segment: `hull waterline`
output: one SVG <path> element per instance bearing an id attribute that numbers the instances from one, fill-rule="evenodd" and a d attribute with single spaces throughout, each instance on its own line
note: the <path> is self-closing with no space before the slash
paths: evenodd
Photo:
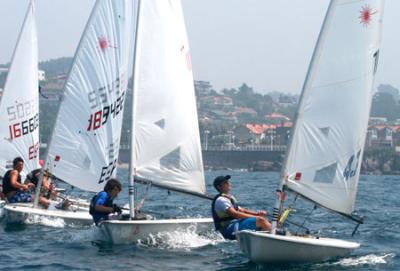
<path id="1" fill-rule="evenodd" d="M 251 261 L 261 264 L 274 263 L 295 263 L 318 262 L 325 261 L 334 258 L 347 256 L 354 250 L 359 248 L 360 244 L 353 242 L 346 241 L 338 239 L 324 238 L 319 238 L 311 236 L 302 237 L 300 236 L 292 236 L 274 235 L 267 232 L 261 232 L 247 231 L 239 231 L 236 236 L 242 251 Z"/>
<path id="2" fill-rule="evenodd" d="M 26 223 L 30 221 L 36 221 L 41 218 L 56 219 L 62 219 L 66 225 L 88 226 L 93 224 L 93 220 L 87 209 L 83 208 L 79 208 L 78 210 L 60 210 L 53 208 L 46 209 L 38 208 L 33 208 L 32 204 L 20 204 L 7 204 L 4 208 L 4 215 L 7 222 L 12 223 Z"/>
<path id="3" fill-rule="evenodd" d="M 128 244 L 137 242 L 137 241 L 146 239 L 151 235 L 155 236 L 159 233 L 168 232 L 173 232 L 189 230 L 198 233 L 204 233 L 213 229 L 213 222 L 212 218 L 186 218 L 182 219 L 171 219 L 149 220 L 114 220 L 106 221 L 100 224 L 101 229 L 109 242 L 116 244 Z"/>

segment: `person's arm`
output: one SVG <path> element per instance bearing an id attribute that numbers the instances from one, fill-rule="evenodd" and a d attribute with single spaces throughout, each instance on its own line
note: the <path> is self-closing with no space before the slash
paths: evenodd
<path id="1" fill-rule="evenodd" d="M 29 184 L 25 185 L 18 182 L 18 172 L 16 170 L 12 170 L 10 174 L 10 182 L 11 186 L 17 189 L 19 189 L 25 191 L 29 190 L 30 188 L 34 186 L 33 184 Z"/>
<path id="2" fill-rule="evenodd" d="M 103 205 L 96 205 L 95 207 L 95 211 L 103 213 L 112 213 L 114 212 L 114 208 L 112 207 L 107 207 Z"/>
<path id="3" fill-rule="evenodd" d="M 239 206 L 239 211 L 244 212 L 244 213 L 249 214 L 253 216 L 264 216 L 268 213 L 265 210 L 255 211 L 247 209 L 240 207 Z"/>
<path id="4" fill-rule="evenodd" d="M 50 191 L 50 187 L 48 177 L 45 175 L 43 175 L 42 189 L 44 189 L 46 191 Z"/>
<path id="5" fill-rule="evenodd" d="M 114 208 L 112 207 L 108 207 L 103 204 L 105 204 L 107 199 L 107 195 L 105 192 L 101 192 L 98 197 L 95 203 L 95 210 L 96 212 L 105 213 L 112 213 L 114 212 Z"/>
<path id="6" fill-rule="evenodd" d="M 226 212 L 232 217 L 237 218 L 235 219 L 249 218 L 253 217 L 256 215 L 252 215 L 242 211 L 240 210 L 241 209 L 237 210 L 232 207 L 228 208 Z"/>

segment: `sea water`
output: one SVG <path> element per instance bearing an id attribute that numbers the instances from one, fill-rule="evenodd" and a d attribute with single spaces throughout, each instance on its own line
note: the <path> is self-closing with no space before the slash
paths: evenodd
<path id="1" fill-rule="evenodd" d="M 399 198 L 400 176 L 361 176 L 356 206 L 359 214 L 365 216 L 365 224 L 361 225 L 354 237 L 350 236 L 356 224 L 340 216 L 320 208 L 314 210 L 313 205 L 300 199 L 288 198 L 288 202 L 295 206 L 296 212 L 291 214 L 289 219 L 296 224 L 302 224 L 312 232 L 325 236 L 345 239 L 362 243 L 360 248 L 348 257 L 321 263 L 294 265 L 272 265 L 260 266 L 252 263 L 242 254 L 236 241 L 226 241 L 218 234 L 212 231 L 204 235 L 197 235 L 190 228 L 186 231 L 162 233 L 149 237 L 137 244 L 127 245 L 112 245 L 97 241 L 103 238 L 101 233 L 95 226 L 83 228 L 67 226 L 60 220 L 43 219 L 27 225 L 6 224 L 3 220 L 0 229 L 0 270 L 178 270 L 353 270 L 400 270 L 400 202 Z M 241 206 L 253 209 L 264 209 L 270 212 L 274 201 L 279 174 L 267 172 L 212 171 L 206 172 L 207 190 L 210 194 L 216 194 L 211 182 L 215 176 L 228 174 L 232 175 L 233 193 L 239 201 Z M 210 217 L 210 201 L 154 188 L 150 188 L 142 211 L 157 217 L 189 217 L 193 216 Z M 123 181 L 124 189 L 116 201 L 122 205 L 127 202 L 127 183 Z M 71 194 L 88 197 L 92 196 L 75 188 Z M 120 169 L 119 174 L 120 180 L 126 180 L 127 172 Z M 288 229 L 293 232 L 302 230 L 288 223 Z M 146 191 L 146 187 L 141 187 L 138 196 L 142 197 Z"/>

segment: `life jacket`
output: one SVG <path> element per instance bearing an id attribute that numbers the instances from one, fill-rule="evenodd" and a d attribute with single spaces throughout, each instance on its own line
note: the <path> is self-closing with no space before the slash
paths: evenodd
<path id="1" fill-rule="evenodd" d="M 100 192 L 93 196 L 93 198 L 91 200 L 89 208 L 89 214 L 94 215 L 96 213 L 95 208 L 98 197 L 101 192 Z M 109 207 L 113 207 L 113 200 L 109 197 L 107 197 L 107 199 L 103 206 Z M 104 192 L 103 190 L 102 192 Z"/>
<path id="2" fill-rule="evenodd" d="M 12 170 L 8 170 L 4 176 L 3 179 L 3 193 L 6 195 L 11 192 L 16 191 L 18 191 L 19 190 L 11 185 L 10 176 Z M 18 181 L 21 185 L 21 176 L 18 172 L 18 174 L 17 183 Z"/>
<path id="3" fill-rule="evenodd" d="M 37 175 L 40 171 L 42 169 L 36 169 L 32 171 L 26 176 L 26 178 L 27 180 L 32 183 L 33 183 L 36 187 L 39 181 L 39 177 Z"/>
<path id="4" fill-rule="evenodd" d="M 212 203 L 212 207 L 211 205 L 213 219 L 215 227 L 215 229 L 219 231 L 223 228 L 224 224 L 223 222 L 230 221 L 236 218 L 233 217 L 228 215 L 228 213 L 226 217 L 219 217 L 215 210 L 215 205 L 216 201 L 219 197 L 223 197 L 228 198 L 231 202 L 235 210 L 239 210 L 239 207 L 237 202 L 234 197 L 228 195 L 223 193 L 219 193 L 221 194 L 216 195 L 213 200 Z"/>

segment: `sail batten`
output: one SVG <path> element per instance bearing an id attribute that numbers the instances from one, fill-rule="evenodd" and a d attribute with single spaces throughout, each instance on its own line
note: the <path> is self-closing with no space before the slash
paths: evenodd
<path id="1" fill-rule="evenodd" d="M 132 150 L 133 157 L 132 162 L 135 169 L 135 177 L 147 180 L 152 180 L 152 184 L 162 187 L 170 187 L 190 193 L 205 194 L 205 186 L 194 87 L 190 58 L 190 53 L 180 0 L 141 0 L 140 19 L 138 34 L 139 40 L 136 46 L 137 57 L 135 63 L 135 97 L 133 119 L 134 117 L 134 140 Z"/>
<path id="2" fill-rule="evenodd" d="M 340 213 L 349 215 L 353 212 L 359 177 L 369 116 L 373 93 L 373 83 L 378 59 L 383 9 L 383 1 L 375 0 L 352 1 L 346 0 L 332 0 L 310 65 L 310 70 L 305 82 L 290 145 L 283 172 L 284 183 L 289 189 L 322 206 Z"/>
<path id="3" fill-rule="evenodd" d="M 71 184 L 85 190 L 97 192 L 103 188 L 106 181 L 116 175 L 116 168 L 119 151 L 123 112 L 127 94 L 128 70 L 128 64 L 131 49 L 133 8 L 132 1 L 128 0 L 98 0 L 95 4 L 77 49 L 76 54 L 69 75 L 65 84 L 64 92 L 49 147 L 46 162 L 46 166 L 50 173 Z"/>

